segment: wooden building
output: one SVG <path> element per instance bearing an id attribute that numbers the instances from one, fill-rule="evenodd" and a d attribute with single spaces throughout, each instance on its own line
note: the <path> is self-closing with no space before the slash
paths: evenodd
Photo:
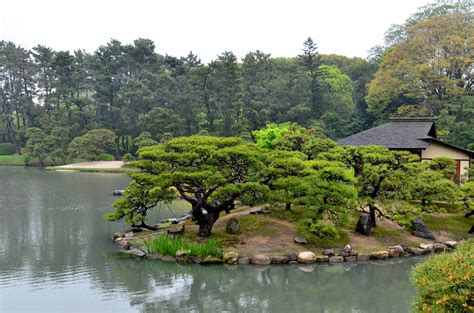
<path id="1" fill-rule="evenodd" d="M 389 122 L 373 128 L 360 132 L 339 140 L 337 144 L 344 145 L 352 145 L 356 146 L 365 145 L 377 145 L 384 146 L 392 150 L 406 150 L 419 155 L 422 160 L 430 160 L 437 157 L 448 157 L 453 158 L 456 162 L 456 171 L 455 180 L 460 181 L 462 177 L 467 177 L 474 155 L 474 151 L 472 151 L 446 143 L 437 138 L 436 129 L 434 119 L 430 118 L 391 118 Z"/>

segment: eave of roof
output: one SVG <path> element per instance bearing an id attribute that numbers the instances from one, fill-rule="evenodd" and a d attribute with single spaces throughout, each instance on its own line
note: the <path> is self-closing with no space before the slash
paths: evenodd
<path id="1" fill-rule="evenodd" d="M 466 153 L 471 157 L 474 157 L 474 151 L 467 149 L 451 144 L 444 142 L 436 138 L 426 137 L 428 138 L 421 139 L 429 142 L 431 142 L 429 141 L 435 142 L 448 147 L 465 152 Z"/>

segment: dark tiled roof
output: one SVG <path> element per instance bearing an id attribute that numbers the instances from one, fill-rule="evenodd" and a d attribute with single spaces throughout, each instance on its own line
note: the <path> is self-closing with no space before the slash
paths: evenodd
<path id="1" fill-rule="evenodd" d="M 433 121 L 411 120 L 394 120 L 385 124 L 363 131 L 339 140 L 337 144 L 344 145 L 380 145 L 392 149 L 425 149 L 429 144 L 429 139 L 436 139 L 436 133 Z"/>

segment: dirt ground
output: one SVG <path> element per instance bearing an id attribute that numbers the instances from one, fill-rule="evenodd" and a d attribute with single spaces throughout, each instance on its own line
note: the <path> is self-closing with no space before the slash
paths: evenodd
<path id="1" fill-rule="evenodd" d="M 281 255 L 287 252 L 311 251 L 317 254 L 321 254 L 323 249 L 329 247 L 310 244 L 303 245 L 295 243 L 294 239 L 297 235 L 294 223 L 268 215 L 250 215 L 250 208 L 242 208 L 222 216 L 213 227 L 212 236 L 222 242 L 226 250 L 235 251 L 242 255 L 250 256 L 256 253 L 262 253 L 270 256 L 275 255 Z M 378 225 L 372 236 L 365 236 L 355 232 L 354 221 L 343 230 L 346 239 L 330 246 L 335 249 L 340 249 L 347 244 L 351 244 L 354 250 L 360 252 L 371 252 L 384 250 L 393 245 L 403 244 L 414 247 L 422 243 L 431 243 L 454 239 L 459 240 L 459 236 L 449 232 L 433 230 L 437 240 L 433 241 L 414 236 L 407 230 L 390 220 L 378 220 Z M 232 235 L 224 233 L 227 221 L 231 218 L 237 218 L 242 229 L 239 234 Z M 207 239 L 196 237 L 198 226 L 188 221 L 186 225 L 185 237 L 190 240 L 201 242 Z M 141 235 L 147 237 L 156 235 L 158 233 L 145 233 Z M 448 214 L 442 218 L 451 218 Z M 473 236 L 466 233 L 466 238 Z"/>

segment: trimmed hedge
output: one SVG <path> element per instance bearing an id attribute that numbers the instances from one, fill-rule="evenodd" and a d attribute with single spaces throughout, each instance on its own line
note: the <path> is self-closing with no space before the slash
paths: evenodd
<path id="1" fill-rule="evenodd" d="M 9 143 L 0 143 L 0 155 L 13 155 L 15 152 L 15 148 L 13 144 Z"/>
<path id="2" fill-rule="evenodd" d="M 417 265 L 411 272 L 411 278 L 417 285 L 419 292 L 419 296 L 415 303 L 417 312 L 474 312 L 474 240 L 471 239 L 460 244 L 455 251 L 432 257 L 424 262 Z"/>
<path id="3" fill-rule="evenodd" d="M 98 156 L 98 161 L 114 161 L 114 156 L 113 156 L 109 154 L 103 153 Z"/>

